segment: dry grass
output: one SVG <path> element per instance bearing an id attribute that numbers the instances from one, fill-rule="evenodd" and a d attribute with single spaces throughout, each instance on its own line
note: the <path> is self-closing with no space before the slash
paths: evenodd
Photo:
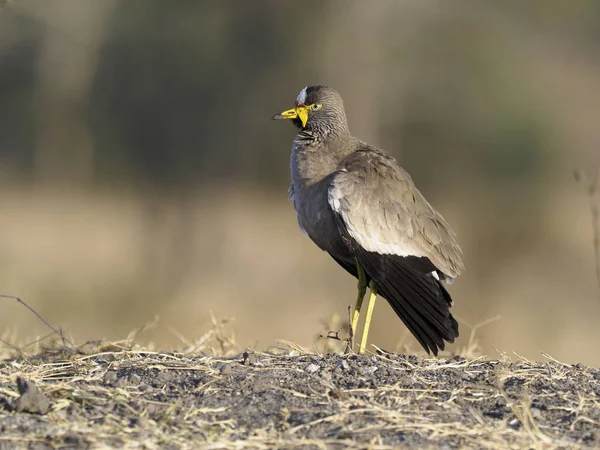
<path id="1" fill-rule="evenodd" d="M 494 362 L 479 358 L 423 359 L 380 352 L 364 356 L 308 353 L 294 344 L 276 346 L 269 351 L 239 354 L 230 321 L 214 321 L 211 329 L 194 342 L 183 341 L 183 350 L 174 352 L 156 352 L 133 344 L 141 329 L 119 343 L 89 342 L 76 348 L 60 344 L 46 347 L 37 356 L 7 348 L 0 366 L 0 404 L 14 404 L 19 395 L 16 389 L 17 377 L 33 381 L 51 401 L 51 410 L 43 416 L 0 410 L 0 448 L 26 447 L 35 444 L 40 448 L 75 447 L 166 448 L 371 448 L 376 449 L 450 446 L 455 447 L 505 449 L 579 447 L 600 443 L 600 420 L 600 370 L 564 364 L 544 354 L 546 362 L 536 363 L 517 356 L 513 362 L 506 354 Z M 474 331 L 470 349 L 476 340 Z"/>

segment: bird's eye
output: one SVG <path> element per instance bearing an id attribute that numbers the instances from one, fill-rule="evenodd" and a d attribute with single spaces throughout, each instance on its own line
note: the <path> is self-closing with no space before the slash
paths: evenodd
<path id="1" fill-rule="evenodd" d="M 314 111 L 318 111 L 322 108 L 322 104 L 316 103 L 315 103 L 311 105 L 311 110 Z"/>

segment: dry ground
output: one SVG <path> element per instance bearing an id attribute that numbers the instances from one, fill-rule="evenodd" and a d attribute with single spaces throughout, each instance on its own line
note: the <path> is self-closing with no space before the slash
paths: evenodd
<path id="1" fill-rule="evenodd" d="M 600 447 L 600 370 L 580 365 L 566 365 L 548 357 L 546 362 L 531 362 L 521 358 L 488 361 L 482 358 L 431 359 L 384 353 L 367 355 L 309 354 L 291 347 L 221 357 L 194 351 L 178 353 L 158 352 L 114 344 L 90 343 L 75 350 L 57 347 L 33 356 L 12 356 L 0 360 L 0 449 L 93 448 L 101 447 L 166 449 L 193 448 L 430 448 L 569 448 Z"/>

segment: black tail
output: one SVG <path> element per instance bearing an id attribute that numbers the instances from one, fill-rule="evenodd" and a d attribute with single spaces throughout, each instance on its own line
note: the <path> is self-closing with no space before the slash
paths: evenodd
<path id="1" fill-rule="evenodd" d="M 365 271 L 376 284 L 379 294 L 386 299 L 403 322 L 427 352 L 437 356 L 439 350 L 444 350 L 446 341 L 452 343 L 459 334 L 457 322 L 450 313 L 451 297 L 441 282 L 430 273 L 425 273 L 412 267 L 415 258 L 381 254 L 367 251 L 355 244 L 354 248 L 358 259 Z M 432 271 L 436 268 L 432 265 Z"/>

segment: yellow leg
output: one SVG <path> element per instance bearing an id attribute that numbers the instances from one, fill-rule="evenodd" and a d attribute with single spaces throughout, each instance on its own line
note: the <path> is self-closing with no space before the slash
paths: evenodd
<path id="1" fill-rule="evenodd" d="M 369 330 L 376 299 L 377 294 L 377 290 L 375 285 L 373 281 L 371 281 L 369 286 L 370 288 L 370 293 L 363 332 L 359 349 L 360 354 L 364 353 L 366 347 Z"/>
<path id="2" fill-rule="evenodd" d="M 357 261 L 356 263 L 358 275 L 358 292 L 356 301 L 352 317 L 351 330 L 350 334 L 352 339 L 351 346 L 353 350 L 354 344 L 354 336 L 357 330 L 360 311 L 364 297 L 366 292 L 367 284 L 366 276 L 362 267 Z"/>

